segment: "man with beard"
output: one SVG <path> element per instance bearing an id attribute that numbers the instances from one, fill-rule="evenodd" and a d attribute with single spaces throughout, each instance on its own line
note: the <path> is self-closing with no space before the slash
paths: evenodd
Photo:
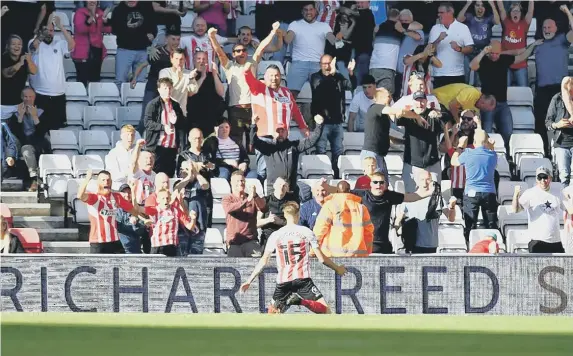
<path id="1" fill-rule="evenodd" d="M 37 92 L 36 105 L 44 110 L 44 120 L 43 131 L 47 132 L 52 129 L 56 130 L 63 127 L 66 119 L 66 84 L 64 64 L 64 56 L 69 54 L 75 48 L 75 41 L 69 32 L 62 26 L 60 18 L 54 15 L 53 20 L 49 20 L 48 24 L 34 40 L 32 40 L 29 46 L 32 53 L 32 59 L 38 68 L 37 73 L 29 77 L 30 86 Z M 58 40 L 54 41 L 54 24 L 59 28 L 64 36 L 65 40 Z"/>
<path id="2" fill-rule="evenodd" d="M 7 48 L 6 52 L 2 54 L 1 63 L 2 73 L 0 105 L 2 105 L 2 119 L 17 111 L 16 107 L 21 101 L 20 94 L 25 87 L 28 74 L 33 75 L 37 73 L 37 68 L 31 57 L 30 53 L 23 53 L 22 46 L 23 46 L 22 39 L 16 35 L 11 35 L 8 39 Z"/>

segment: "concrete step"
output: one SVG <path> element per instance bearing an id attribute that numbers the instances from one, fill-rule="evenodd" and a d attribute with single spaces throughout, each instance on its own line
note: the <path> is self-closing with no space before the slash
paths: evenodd
<path id="1" fill-rule="evenodd" d="M 13 216 L 50 216 L 50 204 L 46 203 L 8 203 L 7 205 L 11 212 Z"/>
<path id="2" fill-rule="evenodd" d="M 74 228 L 59 228 L 57 229 L 36 229 L 40 237 L 41 241 L 56 241 L 60 242 L 69 241 L 79 241 L 79 233 L 78 229 Z"/>
<path id="3" fill-rule="evenodd" d="M 3 179 L 1 183 L 1 188 L 2 192 L 13 191 L 22 191 L 23 189 L 23 181 L 20 179 Z"/>
<path id="4" fill-rule="evenodd" d="M 53 229 L 64 228 L 65 225 L 63 216 L 15 216 L 14 219 L 14 227 L 21 227 L 41 229 Z"/>
<path id="5" fill-rule="evenodd" d="M 85 241 L 47 241 L 43 243 L 45 253 L 56 253 L 79 254 L 88 254 L 90 249 L 89 242 Z"/>
<path id="6" fill-rule="evenodd" d="M 3 203 L 38 203 L 38 196 L 37 192 L 19 192 L 3 191 L 0 197 Z"/>

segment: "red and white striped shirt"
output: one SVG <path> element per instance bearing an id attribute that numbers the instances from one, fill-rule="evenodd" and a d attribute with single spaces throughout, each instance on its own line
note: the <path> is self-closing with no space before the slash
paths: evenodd
<path id="1" fill-rule="evenodd" d="M 211 63 L 215 61 L 214 52 L 210 41 L 207 34 L 200 37 L 194 34 L 189 35 L 181 38 L 180 43 L 180 48 L 186 50 L 186 65 L 187 69 L 192 70 L 194 69 L 193 57 L 196 52 L 202 51 L 207 53 L 208 61 L 207 66 L 207 70 L 211 72 Z M 217 40 L 221 46 L 223 46 L 228 43 L 228 38 L 216 35 Z"/>
<path id="2" fill-rule="evenodd" d="M 155 181 L 156 173 L 152 171 L 148 174 L 141 170 L 139 170 L 133 174 L 133 176 L 129 179 L 135 182 L 135 192 L 132 192 L 135 196 L 137 204 L 143 204 L 146 199 L 155 191 Z"/>
<path id="3" fill-rule="evenodd" d="M 451 169 L 450 177 L 451 183 L 451 188 L 465 189 L 466 177 L 465 167 L 461 165 L 459 166 L 453 166 L 452 164 Z M 454 155 L 455 149 L 451 148 L 448 152 L 450 158 Z M 474 145 L 469 145 L 468 148 L 474 148 Z"/>
<path id="4" fill-rule="evenodd" d="M 238 4 L 238 1 L 232 0 L 227 0 L 227 2 L 230 2 L 230 11 L 227 17 L 227 19 L 236 19 L 238 14 L 238 9 L 241 7 Z M 232 5 L 237 4 L 238 6 L 236 8 Z"/>
<path id="5" fill-rule="evenodd" d="M 334 28 L 336 17 L 336 9 L 338 9 L 341 3 L 337 0 L 323 0 L 319 1 L 320 5 L 320 11 L 317 19 L 321 22 L 327 23 L 333 30 Z"/>
<path id="6" fill-rule="evenodd" d="M 409 86 L 409 81 L 411 74 L 414 69 L 413 65 L 407 65 L 409 66 L 404 66 L 404 70 L 402 82 L 402 91 L 401 96 L 404 96 L 412 94 L 412 92 Z M 431 77 L 429 72 L 424 74 L 424 79 L 426 86 L 425 92 L 428 96 L 431 92 L 433 87 Z"/>
<path id="7" fill-rule="evenodd" d="M 309 228 L 297 225 L 287 225 L 271 234 L 267 243 L 265 252 L 272 252 L 276 250 L 276 260 L 278 272 L 277 277 L 277 284 L 279 284 L 299 279 L 310 278 L 310 248 L 318 248 L 317 238 Z"/>
<path id="8" fill-rule="evenodd" d="M 168 133 L 163 130 L 160 134 L 159 142 L 160 146 L 167 148 L 176 148 L 176 141 L 175 124 L 177 120 L 176 114 L 173 108 L 171 100 L 170 99 L 167 103 L 163 103 L 163 109 L 161 115 L 161 122 L 163 126 L 167 125 L 171 128 L 172 132 Z"/>
<path id="9" fill-rule="evenodd" d="M 152 247 L 158 247 L 170 245 L 178 245 L 178 237 L 177 233 L 180 223 L 184 225 L 190 223 L 190 218 L 182 209 L 180 205 L 177 202 L 164 209 L 158 206 L 156 207 L 146 207 L 144 212 L 153 219 L 153 224 L 151 242 Z"/>
<path id="10" fill-rule="evenodd" d="M 119 237 L 117 229 L 116 213 L 118 208 L 128 211 L 133 209 L 132 203 L 123 198 L 120 193 L 113 192 L 106 196 L 95 193 L 86 193 L 88 197 L 86 201 L 90 224 L 89 243 L 106 243 L 118 241 Z"/>
<path id="11" fill-rule="evenodd" d="M 307 129 L 307 126 L 292 94 L 289 89 L 280 86 L 276 91 L 270 88 L 260 81 L 256 79 L 250 69 L 245 72 L 245 79 L 251 92 L 251 104 L 254 117 L 258 115 L 259 119 L 257 126 L 257 136 L 263 136 L 272 135 L 276 132 L 277 128 L 282 127 L 289 130 L 291 118 L 296 121 L 300 129 Z"/>

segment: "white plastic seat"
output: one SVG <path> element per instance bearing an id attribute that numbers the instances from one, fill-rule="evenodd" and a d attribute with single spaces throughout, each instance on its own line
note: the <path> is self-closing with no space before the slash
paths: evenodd
<path id="1" fill-rule="evenodd" d="M 66 12 L 55 11 L 54 14 L 56 16 L 60 18 L 62 26 L 69 31 L 73 30 L 72 29 L 70 20 Z M 55 31 L 60 31 L 58 27 L 56 25 L 54 28 Z"/>
<path id="2" fill-rule="evenodd" d="M 521 186 L 521 192 L 524 192 L 528 187 L 527 183 L 523 182 L 507 181 L 500 181 L 498 188 L 498 202 L 502 205 L 511 204 L 513 197 L 515 186 Z"/>
<path id="3" fill-rule="evenodd" d="M 116 108 L 116 116 L 119 128 L 123 127 L 125 125 L 129 124 L 137 128 L 139 124 L 141 116 L 142 110 L 143 110 L 141 105 L 132 105 L 134 106 L 120 107 Z"/>
<path id="4" fill-rule="evenodd" d="M 533 132 L 535 125 L 535 118 L 532 110 L 530 107 L 520 106 L 510 106 L 510 110 L 512 114 L 513 121 L 514 135 L 516 130 L 528 130 Z"/>
<path id="5" fill-rule="evenodd" d="M 98 82 L 96 83 L 93 82 L 88 84 L 88 91 L 89 99 L 92 105 L 96 105 L 99 103 L 104 103 L 109 106 L 114 104 L 121 105 L 120 93 L 119 92 L 117 86 L 113 83 Z"/>
<path id="6" fill-rule="evenodd" d="M 552 173 L 552 165 L 550 160 L 546 158 L 530 157 L 523 157 L 520 161 L 518 168 L 520 173 L 520 180 L 527 182 L 527 178 L 535 178 L 537 168 L 542 167 L 547 169 Z"/>
<path id="7" fill-rule="evenodd" d="M 86 204 L 77 198 L 77 193 L 79 186 L 83 180 L 77 179 L 69 179 L 67 182 L 67 205 L 73 209 L 74 222 L 81 224 L 89 224 L 89 216 Z M 97 180 L 93 179 L 87 185 L 86 192 L 93 193 L 97 192 Z"/>
<path id="8" fill-rule="evenodd" d="M 73 80 L 75 80 L 77 76 L 75 65 L 72 59 L 70 58 L 64 58 L 63 61 L 64 70 L 65 74 L 66 81 Z"/>
<path id="9" fill-rule="evenodd" d="M 476 243 L 482 240 L 487 236 L 493 233 L 497 235 L 497 242 L 501 250 L 508 252 L 507 251 L 500 231 L 495 229 L 474 229 L 470 231 L 469 242 L 469 249 L 471 250 Z"/>
<path id="10" fill-rule="evenodd" d="M 115 71 L 115 56 L 106 56 L 103 60 L 101 70 L 101 76 L 102 80 L 109 79 L 107 80 L 112 80 L 116 78 Z M 119 92 L 117 98 L 119 99 Z"/>
<path id="11" fill-rule="evenodd" d="M 117 52 L 117 47 L 116 36 L 114 35 L 108 34 L 110 35 L 104 35 L 103 38 L 103 43 L 106 49 L 109 56 L 115 56 Z"/>
<path id="12" fill-rule="evenodd" d="M 448 202 L 452 195 L 451 186 L 451 180 L 442 180 L 441 183 L 441 190 L 442 196 L 446 203 Z"/>
<path id="13" fill-rule="evenodd" d="M 105 169 L 104 163 L 100 156 L 94 155 L 77 155 L 72 157 L 72 164 L 73 174 L 75 178 L 81 178 L 87 174 L 88 168 L 92 170 L 93 174 L 97 174 L 101 171 Z"/>
<path id="14" fill-rule="evenodd" d="M 131 105 L 136 105 L 140 107 L 143 100 L 145 88 L 146 83 L 138 82 L 133 90 L 130 83 L 121 83 L 121 99 L 122 105 L 126 106 Z"/>
<path id="15" fill-rule="evenodd" d="M 78 140 L 73 132 L 69 130 L 50 130 L 50 139 L 52 150 L 75 150 L 79 152 Z"/>
<path id="16" fill-rule="evenodd" d="M 250 191 L 250 187 L 254 185 L 258 196 L 261 197 L 265 196 L 264 190 L 262 185 L 260 181 L 258 179 L 254 178 L 246 178 L 246 190 L 247 192 Z"/>
<path id="17" fill-rule="evenodd" d="M 285 70 L 281 62 L 279 61 L 262 61 L 258 64 L 257 69 L 257 77 L 258 79 L 262 79 L 266 70 L 268 66 L 273 65 L 275 65 L 279 67 L 280 73 L 282 78 L 285 78 L 286 74 L 285 75 Z"/>
<path id="18" fill-rule="evenodd" d="M 531 237 L 527 229 L 517 229 L 513 228 L 508 230 L 506 239 L 507 245 L 507 249 L 506 247 L 507 252 L 511 253 L 524 252 L 528 253 L 528 247 L 530 240 L 531 242 Z"/>
<path id="19" fill-rule="evenodd" d="M 212 220 L 213 224 L 225 224 L 226 222 L 226 214 L 221 203 L 217 201 L 214 201 L 212 215 Z"/>
<path id="20" fill-rule="evenodd" d="M 517 213 L 513 213 L 511 206 L 507 205 L 500 205 L 497 212 L 498 218 L 498 226 L 500 231 L 506 236 L 508 227 L 518 227 L 522 229 L 527 229 L 528 224 L 528 220 L 527 213 L 523 210 Z"/>
<path id="21" fill-rule="evenodd" d="M 247 15 L 238 15 L 236 19 L 236 28 L 238 29 L 244 26 L 247 26 L 252 29 L 255 29 L 255 15 L 253 14 L 249 14 Z"/>
<path id="22" fill-rule="evenodd" d="M 90 104 L 87 102 L 67 102 L 66 105 L 66 121 L 68 126 L 84 126 L 83 116 L 84 114 L 84 108 Z"/>
<path id="23" fill-rule="evenodd" d="M 310 104 L 312 101 L 312 92 L 311 87 L 309 82 L 305 82 L 296 100 L 298 104 L 299 103 L 306 103 Z"/>
<path id="24" fill-rule="evenodd" d="M 387 166 L 388 171 L 388 175 L 401 176 L 403 169 L 403 160 L 401 156 L 389 154 L 385 157 L 385 161 Z"/>
<path id="25" fill-rule="evenodd" d="M 490 138 L 494 140 L 494 151 L 498 153 L 499 154 L 505 154 L 506 152 L 505 143 L 503 138 L 500 134 L 494 133 L 490 133 L 488 134 L 489 138 Z"/>
<path id="26" fill-rule="evenodd" d="M 214 228 L 207 228 L 205 237 L 204 246 L 205 248 L 212 249 L 216 249 L 225 250 L 226 248 L 225 242 L 222 234 L 218 229 Z"/>
<path id="27" fill-rule="evenodd" d="M 344 148 L 344 154 L 346 155 L 350 152 L 359 153 L 362 149 L 364 142 L 364 132 L 344 132 L 343 140 Z"/>
<path id="28" fill-rule="evenodd" d="M 348 178 L 355 178 L 359 177 L 363 175 L 362 163 L 359 156 L 353 155 L 355 156 L 348 156 L 344 155 L 338 157 L 338 166 L 341 177 Z"/>
<path id="29" fill-rule="evenodd" d="M 227 180 L 223 178 L 211 178 L 210 181 L 211 190 L 213 195 L 213 198 L 217 199 L 221 199 L 225 196 L 231 194 L 231 189 L 229 184 Z"/>
<path id="30" fill-rule="evenodd" d="M 394 190 L 395 192 L 404 194 L 405 192 L 405 187 L 404 182 L 403 180 L 399 180 L 394 183 Z"/>
<path id="31" fill-rule="evenodd" d="M 45 194 L 46 198 L 53 199 L 61 199 L 64 197 L 67 190 L 67 182 L 73 175 L 70 159 L 66 155 L 58 154 L 44 154 L 40 156 L 39 163 L 39 171 L 40 177 L 46 186 Z"/>
<path id="32" fill-rule="evenodd" d="M 527 155 L 543 157 L 544 155 L 544 148 L 542 139 L 539 134 L 512 134 L 509 144 L 510 148 L 510 154 L 513 158 L 514 162 L 519 166 L 521 156 L 527 154 Z"/>
<path id="33" fill-rule="evenodd" d="M 330 159 L 327 155 L 321 154 L 316 155 L 305 155 L 301 157 L 302 174 L 303 178 L 323 177 L 330 176 L 327 178 L 332 178 L 334 174 L 331 164 Z"/>
<path id="34" fill-rule="evenodd" d="M 66 82 L 66 89 L 65 93 L 67 102 L 79 101 L 80 102 L 90 103 L 85 86 L 80 82 Z"/>
<path id="35" fill-rule="evenodd" d="M 93 126 L 113 126 L 118 128 L 117 118 L 115 116 L 115 112 L 112 107 L 102 106 L 90 106 L 84 108 L 84 127 L 89 130 Z"/>
<path id="36" fill-rule="evenodd" d="M 196 14 L 195 13 L 190 11 L 185 16 L 181 18 L 181 32 L 184 33 L 189 33 L 193 32 L 192 24 L 196 16 Z"/>
<path id="37" fill-rule="evenodd" d="M 528 106 L 532 108 L 534 100 L 533 99 L 533 93 L 530 87 L 516 87 L 512 86 L 508 87 L 507 96 L 507 104 L 510 106 Z"/>
<path id="38" fill-rule="evenodd" d="M 500 181 L 505 180 L 510 181 L 512 176 L 509 165 L 509 163 L 506 158 L 505 155 L 498 155 L 497 160 L 496 170 L 497 170 L 500 177 Z"/>
<path id="39" fill-rule="evenodd" d="M 462 253 L 467 252 L 467 247 L 463 233 L 463 229 L 451 227 L 444 227 L 440 226 L 438 230 L 439 242 L 437 250 L 438 253 L 451 252 Z"/>
<path id="40" fill-rule="evenodd" d="M 104 131 L 94 130 L 84 131 L 80 132 L 79 142 L 80 150 L 81 154 L 86 154 L 86 151 L 95 150 L 110 150 L 111 148 L 110 141 L 108 135 Z"/>

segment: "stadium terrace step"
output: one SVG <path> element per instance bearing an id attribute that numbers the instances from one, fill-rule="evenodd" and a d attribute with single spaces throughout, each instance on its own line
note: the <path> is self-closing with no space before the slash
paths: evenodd
<path id="1" fill-rule="evenodd" d="M 72 241 L 79 241 L 79 233 L 78 229 L 74 228 L 64 228 L 54 229 L 48 228 L 50 229 L 36 229 L 40 237 L 41 241 L 45 242 L 46 241 L 59 241 L 63 242 Z"/>
<path id="2" fill-rule="evenodd" d="M 11 212 L 13 216 L 50 216 L 50 204 L 46 203 L 8 203 L 7 205 Z"/>
<path id="3" fill-rule="evenodd" d="M 44 253 L 55 253 L 78 254 L 88 254 L 90 249 L 89 242 L 85 241 L 43 241 Z"/>
<path id="4" fill-rule="evenodd" d="M 1 188 L 2 192 L 13 191 L 22 191 L 23 189 L 23 181 L 20 179 L 6 179 L 1 182 Z"/>
<path id="5" fill-rule="evenodd" d="M 17 216 L 13 219 L 15 227 L 20 227 L 42 229 L 56 229 L 65 227 L 64 220 L 63 216 Z"/>
<path id="6" fill-rule="evenodd" d="M 21 192 L 3 191 L 0 197 L 3 203 L 38 203 L 38 197 L 37 192 Z"/>

